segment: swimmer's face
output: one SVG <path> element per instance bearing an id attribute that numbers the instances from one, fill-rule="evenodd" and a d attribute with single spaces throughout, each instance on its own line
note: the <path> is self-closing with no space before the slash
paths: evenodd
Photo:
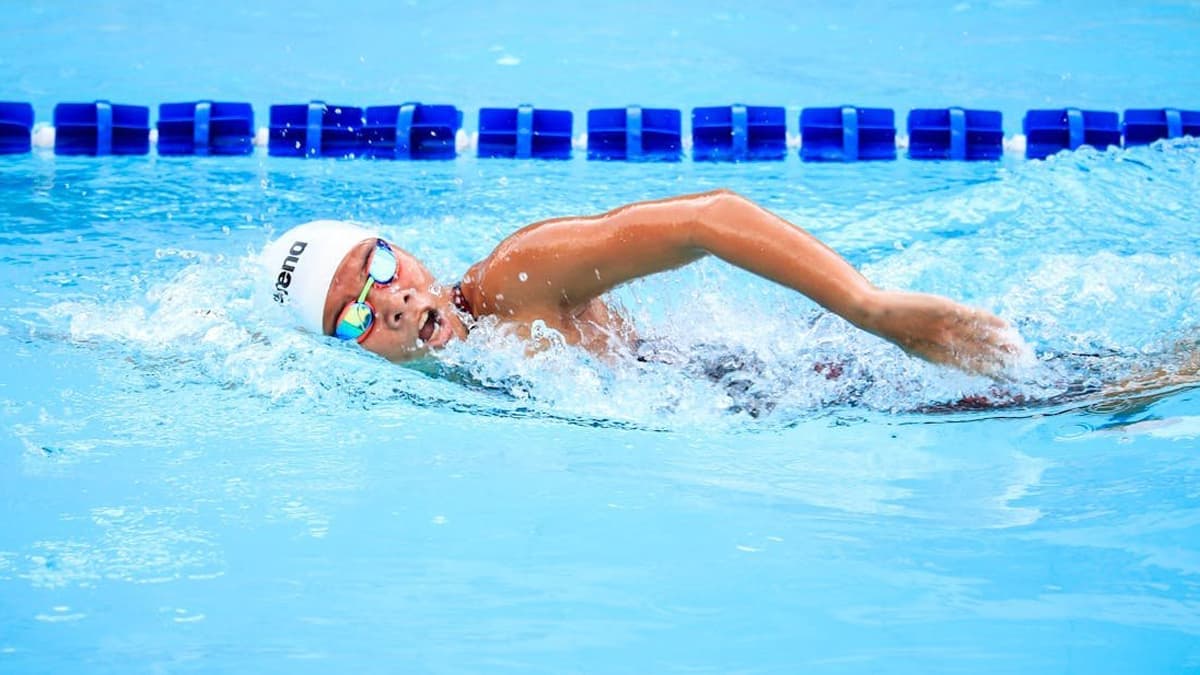
<path id="1" fill-rule="evenodd" d="M 450 289 L 439 289 L 431 273 L 414 257 L 405 251 L 388 243 L 398 262 L 395 279 L 385 285 L 374 284 L 364 300 L 373 308 L 374 324 L 361 346 L 394 362 L 404 362 L 426 355 L 430 349 L 441 348 L 453 338 L 466 338 L 466 328 L 454 311 Z M 343 259 L 333 277 L 324 307 L 323 326 L 325 334 L 332 335 L 337 321 L 344 308 L 357 300 L 368 279 L 368 259 L 378 240 L 371 238 L 358 243 Z"/>

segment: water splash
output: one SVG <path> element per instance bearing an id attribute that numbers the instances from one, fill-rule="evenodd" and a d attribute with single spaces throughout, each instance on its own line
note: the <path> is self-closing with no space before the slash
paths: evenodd
<path id="1" fill-rule="evenodd" d="M 1147 369 L 1173 366 L 1173 351 L 1197 333 L 1200 277 L 1194 214 L 1200 211 L 1200 142 L 1182 140 L 1129 151 L 1087 151 L 999 168 L 992 179 L 965 181 L 952 190 L 885 194 L 856 220 L 819 233 L 858 262 L 878 285 L 944 293 L 995 311 L 1017 326 L 1041 360 L 1001 391 L 990 381 L 927 364 L 817 308 L 803 298 L 710 260 L 621 288 L 612 296 L 639 328 L 645 344 L 613 359 L 601 359 L 564 344 L 551 330 L 541 336 L 546 347 L 529 356 L 527 345 L 485 320 L 466 342 L 447 349 L 440 364 L 399 369 L 355 348 L 290 330 L 276 307 L 255 297 L 250 282 L 255 273 L 249 258 L 228 258 L 175 246 L 161 252 L 188 264 L 179 273 L 129 300 L 82 296 L 44 310 L 31 332 L 57 331 L 77 347 L 102 350 L 124 361 L 129 385 L 175 389 L 198 384 L 220 391 L 234 389 L 303 410 L 331 406 L 408 406 L 449 408 L 480 415 L 536 415 L 588 424 L 628 424 L 653 428 L 711 424 L 733 429 L 785 423 L 855 409 L 895 412 L 935 409 L 961 400 L 1038 403 L 1078 390 L 1088 391 Z M 781 213 L 818 231 L 812 212 Z M 466 218 L 442 223 L 451 228 L 495 227 Z M 435 256 L 435 266 L 452 266 L 462 251 Z M 403 229 L 400 243 L 421 235 Z"/>

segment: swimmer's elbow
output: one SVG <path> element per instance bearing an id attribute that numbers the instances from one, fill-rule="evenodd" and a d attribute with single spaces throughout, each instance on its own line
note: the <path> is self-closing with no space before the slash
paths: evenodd
<path id="1" fill-rule="evenodd" d="M 707 253 L 715 252 L 714 247 L 735 230 L 748 222 L 746 207 L 753 207 L 753 203 L 745 197 L 727 188 L 721 188 L 696 195 L 690 203 L 692 207 L 688 227 L 688 234 L 691 246 Z"/>

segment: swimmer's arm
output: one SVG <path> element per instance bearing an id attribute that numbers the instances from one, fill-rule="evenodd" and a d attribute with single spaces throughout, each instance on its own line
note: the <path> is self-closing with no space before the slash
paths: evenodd
<path id="1" fill-rule="evenodd" d="M 801 293 L 861 329 L 891 341 L 909 353 L 929 361 L 977 373 L 1000 377 L 1014 365 L 1017 356 L 1026 350 L 1017 333 L 995 315 L 934 294 L 883 290 L 874 286 L 843 257 L 808 232 L 734 193 L 723 191 L 710 194 L 711 203 L 703 207 L 695 240 L 703 250 L 732 264 Z"/>
<path id="2" fill-rule="evenodd" d="M 632 204 L 598 216 L 550 220 L 530 226 L 509 237 L 467 275 L 474 278 L 477 306 L 485 311 L 517 316 L 554 307 L 568 313 L 626 281 L 682 266 L 709 254 L 801 293 L 860 328 L 883 337 L 928 360 L 986 372 L 993 370 L 995 359 L 1014 350 L 996 333 L 1006 325 L 998 318 L 938 296 L 878 290 L 838 254 L 809 233 L 735 193 L 721 190 L 663 200 Z"/>
<path id="3" fill-rule="evenodd" d="M 517 309 L 526 305 L 560 305 L 569 311 L 628 281 L 675 268 L 711 254 L 736 266 L 796 290 L 862 328 L 869 324 L 875 288 L 838 254 L 810 234 L 734 193 L 721 190 L 712 192 L 631 204 L 598 216 L 554 219 L 531 225 L 508 238 L 467 276 L 475 276 L 481 291 L 481 303 Z"/>
<path id="4" fill-rule="evenodd" d="M 513 234 L 471 272 L 483 292 L 480 301 L 498 306 L 557 304 L 568 310 L 582 305 L 625 282 L 685 265 L 709 254 L 797 290 L 838 314 L 859 315 L 871 285 L 848 263 L 814 237 L 730 191 L 717 191 L 656 201 L 634 203 L 597 216 L 552 219 L 532 225 Z"/>

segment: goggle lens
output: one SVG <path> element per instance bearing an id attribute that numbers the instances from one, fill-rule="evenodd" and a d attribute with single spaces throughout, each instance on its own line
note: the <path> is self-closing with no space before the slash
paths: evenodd
<path id="1" fill-rule="evenodd" d="M 347 305 L 343 310 L 338 320 L 334 334 L 340 340 L 356 340 L 361 342 L 365 338 L 373 324 L 374 318 L 374 310 L 365 302 L 354 302 Z"/>
<path id="2" fill-rule="evenodd" d="M 393 280 L 398 270 L 398 262 L 393 252 L 381 239 L 373 251 L 369 265 L 369 276 L 378 284 L 386 284 Z"/>

